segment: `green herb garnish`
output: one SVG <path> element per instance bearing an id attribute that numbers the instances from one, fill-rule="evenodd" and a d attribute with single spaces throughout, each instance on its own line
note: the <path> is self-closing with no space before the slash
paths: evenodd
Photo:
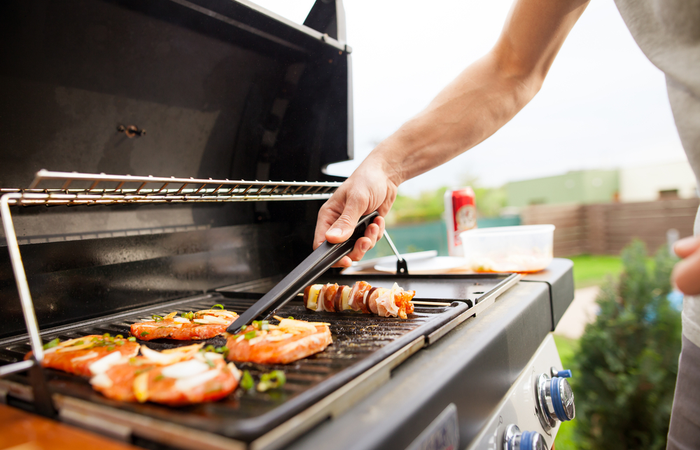
<path id="1" fill-rule="evenodd" d="M 206 363 L 210 368 L 214 368 L 215 367 L 215 363 L 209 359 L 205 357 L 205 359 L 204 357 Z"/>
<path id="2" fill-rule="evenodd" d="M 265 320 L 261 320 L 259 321 L 252 321 L 251 325 L 255 328 L 262 331 L 268 331 L 269 329 L 269 321 Z"/>
<path id="3" fill-rule="evenodd" d="M 289 316 L 288 319 L 293 320 L 294 320 L 294 317 L 293 316 Z"/>
<path id="4" fill-rule="evenodd" d="M 224 306 L 220 304 L 216 304 L 214 305 L 209 309 L 213 309 L 212 310 L 218 307 L 219 308 L 222 310 L 224 310 Z"/>
<path id="5" fill-rule="evenodd" d="M 43 348 L 44 350 L 55 347 L 60 343 L 60 339 L 58 338 L 56 338 L 43 345 Z"/>
<path id="6" fill-rule="evenodd" d="M 120 341 L 116 341 L 115 344 L 119 346 L 123 346 L 124 345 L 124 341 L 122 340 L 118 340 Z"/>
<path id="7" fill-rule="evenodd" d="M 156 322 L 159 322 L 165 319 L 162 316 L 153 314 L 155 315 L 152 315 L 152 319 Z"/>
<path id="8" fill-rule="evenodd" d="M 268 373 L 263 374 L 260 381 L 257 386 L 257 390 L 260 392 L 265 392 L 270 389 L 281 388 L 286 382 L 286 377 L 283 371 L 279 370 L 275 370 Z"/>
<path id="9" fill-rule="evenodd" d="M 150 334 L 149 332 L 145 331 L 144 331 L 140 333 L 140 336 L 143 337 Z"/>
<path id="10" fill-rule="evenodd" d="M 114 337 L 118 339 L 123 339 L 123 335 L 119 334 Z"/>
<path id="11" fill-rule="evenodd" d="M 115 348 L 115 346 L 111 345 L 112 346 L 108 346 L 107 349 L 109 351 L 113 351 Z"/>
<path id="12" fill-rule="evenodd" d="M 75 342 L 71 345 L 73 346 L 82 345 L 84 344 L 84 341 L 83 340 L 79 340 Z"/>
<path id="13" fill-rule="evenodd" d="M 252 377 L 248 370 L 244 370 L 239 384 L 242 389 L 248 390 L 252 389 L 254 386 L 254 382 Z"/>
<path id="14" fill-rule="evenodd" d="M 135 342 L 136 341 L 136 337 L 131 336 L 126 339 L 131 342 Z"/>
<path id="15" fill-rule="evenodd" d="M 194 314 L 194 313 L 190 311 L 191 312 L 186 313 L 182 313 L 181 316 L 181 317 L 189 320 L 193 320 L 195 315 Z"/>
<path id="16" fill-rule="evenodd" d="M 247 332 L 244 335 L 245 340 L 250 340 L 256 337 L 257 333 L 256 329 L 251 331 Z"/>
<path id="17" fill-rule="evenodd" d="M 165 378 L 164 375 L 160 374 L 155 377 L 154 377 L 153 381 L 159 381 Z"/>
<path id="18" fill-rule="evenodd" d="M 104 333 L 103 335 L 103 339 L 104 337 L 105 339 L 110 337 L 110 334 L 108 333 Z"/>

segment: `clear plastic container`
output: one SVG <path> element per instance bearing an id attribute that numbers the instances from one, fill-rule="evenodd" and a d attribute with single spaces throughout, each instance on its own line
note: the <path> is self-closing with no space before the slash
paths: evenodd
<path id="1" fill-rule="evenodd" d="M 533 225 L 485 228 L 466 231 L 460 234 L 464 255 L 470 268 L 476 272 L 535 272 L 546 268 L 551 262 L 553 258 L 553 233 L 555 225 Z"/>

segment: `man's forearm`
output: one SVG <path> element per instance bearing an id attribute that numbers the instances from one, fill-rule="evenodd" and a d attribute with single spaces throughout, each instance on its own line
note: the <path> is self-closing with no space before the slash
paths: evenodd
<path id="1" fill-rule="evenodd" d="M 397 185 L 444 163 L 478 144 L 490 136 L 516 115 L 534 96 L 541 86 L 541 79 L 531 75 L 515 75 L 499 66 L 497 59 L 491 53 L 470 66 L 463 72 L 435 98 L 425 110 L 407 122 L 396 132 L 380 144 L 368 159 L 371 164 L 382 164 L 387 174 Z"/>
<path id="2" fill-rule="evenodd" d="M 407 122 L 396 132 L 380 144 L 363 163 L 381 167 L 390 179 L 397 185 L 444 163 L 475 146 L 490 136 L 517 114 L 538 92 L 551 65 L 566 37 L 586 7 L 588 0 L 516 0 L 506 21 L 502 35 L 489 53 L 471 65 L 438 95 L 425 110 Z"/>

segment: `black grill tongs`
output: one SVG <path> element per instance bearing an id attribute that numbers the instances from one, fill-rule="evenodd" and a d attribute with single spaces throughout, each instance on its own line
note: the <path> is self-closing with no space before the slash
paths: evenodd
<path id="1" fill-rule="evenodd" d="M 235 320 L 226 330 L 230 333 L 235 334 L 254 320 L 264 314 L 266 318 L 271 316 L 280 308 L 294 298 L 298 293 L 346 255 L 351 252 L 357 240 L 364 235 L 367 227 L 379 215 L 376 211 L 360 218 L 353 234 L 347 241 L 337 244 L 331 244 L 325 241 L 265 295 Z"/>

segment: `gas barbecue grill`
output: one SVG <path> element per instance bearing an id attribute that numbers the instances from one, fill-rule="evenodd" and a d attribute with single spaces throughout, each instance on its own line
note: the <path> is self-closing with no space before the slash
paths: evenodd
<path id="1" fill-rule="evenodd" d="M 202 309 L 217 303 L 241 314 L 310 253 L 317 209 L 336 189 L 340 181 L 322 172 L 328 164 L 352 158 L 351 48 L 346 45 L 341 0 L 317 0 L 302 27 L 243 0 L 77 0 L 70 2 L 40 0 L 3 2 L 0 23 L 3 164 L 0 173 L 2 219 L 7 252 L 0 252 L 0 292 L 4 321 L 0 336 L 0 401 L 146 447 L 203 448 L 336 448 L 506 448 L 517 440 L 535 445 L 534 430 L 550 445 L 561 421 L 573 414 L 552 402 L 554 392 L 564 399 L 561 365 L 549 334 L 574 296 L 570 262 L 558 259 L 543 273 L 523 277 L 507 274 L 469 275 L 343 275 L 331 268 L 317 281 L 349 284 L 362 279 L 376 286 L 400 285 L 417 291 L 421 303 L 407 320 L 343 313 L 309 313 L 298 300 L 286 304 L 279 314 L 330 322 L 334 341 L 326 351 L 286 366 L 239 365 L 255 375 L 275 367 L 286 372 L 285 388 L 265 393 L 237 391 L 224 401 L 181 408 L 114 402 L 93 391 L 85 380 L 22 360 L 30 349 L 40 358 L 42 342 L 94 334 L 127 334 L 130 324 L 155 314 Z M 531 386 L 532 399 L 516 397 L 522 386 Z M 165 348 L 176 344 L 152 341 L 149 346 Z M 133 176 L 127 173 L 177 176 Z"/>

